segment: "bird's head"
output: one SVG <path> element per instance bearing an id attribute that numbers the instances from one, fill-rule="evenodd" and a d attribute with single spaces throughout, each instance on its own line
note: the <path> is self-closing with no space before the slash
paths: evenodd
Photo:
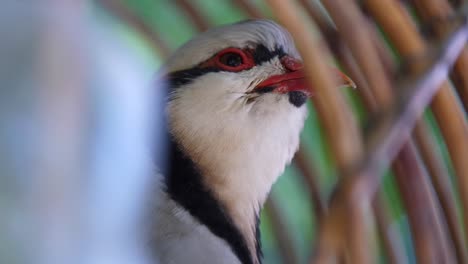
<path id="1" fill-rule="evenodd" d="M 306 100 L 314 92 L 306 83 L 302 69 L 302 61 L 290 35 L 284 28 L 269 20 L 251 20 L 212 29 L 197 36 L 177 50 L 165 66 L 168 81 L 171 87 L 168 107 L 169 121 L 172 134 L 191 157 L 206 169 L 213 170 L 217 167 L 209 164 L 220 165 L 230 163 L 229 154 L 238 149 L 246 155 L 250 148 L 257 150 L 271 146 L 276 146 L 271 151 L 283 157 L 277 166 L 284 168 L 285 163 L 289 162 L 297 148 L 299 135 L 306 116 Z M 225 157 L 220 163 L 218 158 L 208 157 L 204 160 L 206 155 Z M 344 78 L 342 82 L 347 83 L 349 79 Z M 263 158 L 259 157 L 250 162 Z"/>
<path id="2" fill-rule="evenodd" d="M 303 126 L 307 111 L 305 103 L 311 92 L 307 88 L 302 71 L 302 62 L 289 33 L 274 22 L 267 20 L 251 20 L 215 28 L 201 34 L 188 42 L 176 51 L 165 66 L 170 89 L 168 108 L 169 123 L 172 135 L 184 150 L 210 179 L 204 179 L 214 190 L 219 190 L 226 186 L 232 188 L 234 179 L 239 180 L 244 170 L 252 167 L 253 171 L 249 172 L 250 182 L 258 188 L 255 192 L 262 194 L 261 204 L 266 193 L 263 189 L 269 189 L 271 184 L 256 183 L 254 178 L 276 178 L 291 159 L 298 146 L 300 132 Z M 241 182 L 235 182 L 236 187 L 240 188 Z M 237 176 L 227 174 L 236 173 Z"/>

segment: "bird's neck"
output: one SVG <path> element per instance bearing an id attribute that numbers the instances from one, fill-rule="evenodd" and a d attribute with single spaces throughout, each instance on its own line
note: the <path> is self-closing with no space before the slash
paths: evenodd
<path id="1" fill-rule="evenodd" d="M 219 168 L 219 170 L 207 171 L 204 179 L 212 189 L 214 195 L 219 202 L 226 208 L 226 212 L 231 220 L 240 232 L 245 241 L 247 247 L 256 261 L 261 253 L 260 248 L 259 219 L 260 211 L 276 177 L 272 177 L 268 179 L 267 175 L 257 168 L 253 169 L 248 164 L 244 163 L 243 165 L 231 167 Z"/>
<path id="2" fill-rule="evenodd" d="M 214 171 L 207 172 L 191 157 L 183 150 L 179 144 L 172 140 L 171 143 L 171 162 L 169 171 L 166 174 L 166 187 L 169 197 L 185 209 L 202 224 L 206 226 L 213 234 L 225 240 L 232 250 L 242 263 L 249 263 L 256 264 L 261 262 L 260 256 L 261 256 L 258 225 L 259 223 L 259 212 L 260 208 L 258 203 L 253 203 L 245 196 L 236 200 L 233 191 L 228 182 L 223 186 L 216 186 L 210 185 L 209 181 L 215 180 Z"/>
<path id="3" fill-rule="evenodd" d="M 205 213 L 196 216 L 203 224 L 215 226 L 222 222 L 223 227 L 234 231 L 234 235 L 228 232 L 222 234 L 224 239 L 233 245 L 233 249 L 244 253 L 244 246 L 251 257 L 250 262 L 240 259 L 244 263 L 258 263 L 258 216 L 262 207 L 273 184 L 291 160 L 299 145 L 299 135 L 303 125 L 306 114 L 306 109 L 296 109 L 288 104 L 282 108 L 277 106 L 252 114 L 226 109 L 209 113 L 199 112 L 195 115 L 188 115 L 186 107 L 182 107 L 179 101 L 170 104 L 169 116 L 171 132 L 179 152 L 178 156 L 183 156 L 187 167 L 192 168 L 169 176 L 170 182 L 176 183 L 182 187 L 180 197 L 191 199 L 183 207 L 192 206 L 190 213 L 198 206 L 206 208 L 216 213 L 209 219 L 201 219 Z M 194 108 L 190 111 L 201 111 L 206 108 Z M 190 194 L 196 190 L 203 190 L 196 194 Z M 197 199 L 206 195 L 207 199 Z M 226 115 L 227 111 L 236 114 Z M 206 224 L 208 220 L 214 222 Z"/>

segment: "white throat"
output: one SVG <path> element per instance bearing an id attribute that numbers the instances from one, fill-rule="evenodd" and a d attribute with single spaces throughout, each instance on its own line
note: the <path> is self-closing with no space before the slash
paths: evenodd
<path id="1" fill-rule="evenodd" d="M 263 205 L 272 185 L 290 162 L 299 145 L 299 135 L 302 129 L 306 115 L 306 106 L 298 108 L 289 103 L 287 96 L 273 93 L 265 95 L 248 107 L 242 103 L 235 102 L 238 98 L 229 95 L 214 99 L 206 96 L 205 89 L 200 89 L 204 98 L 197 98 L 197 88 L 191 87 L 178 92 L 183 93 L 191 93 L 190 96 L 181 95 L 169 104 L 170 126 L 174 137 L 202 172 L 204 183 L 212 190 L 216 197 L 227 209 L 230 216 L 245 238 L 250 251 L 254 254 L 256 240 L 255 233 L 256 219 L 260 209 Z M 192 115 L 186 113 L 197 113 Z"/>

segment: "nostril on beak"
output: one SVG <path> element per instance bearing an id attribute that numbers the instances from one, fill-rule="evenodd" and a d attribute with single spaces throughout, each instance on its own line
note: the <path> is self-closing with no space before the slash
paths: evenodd
<path id="1" fill-rule="evenodd" d="M 283 57 L 282 56 L 281 61 L 282 64 L 287 70 L 292 71 L 297 71 L 303 68 L 303 63 L 299 60 L 287 55 Z"/>

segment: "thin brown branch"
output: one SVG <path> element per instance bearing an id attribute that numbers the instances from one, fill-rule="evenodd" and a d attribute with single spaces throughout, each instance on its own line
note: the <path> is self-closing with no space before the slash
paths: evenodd
<path id="1" fill-rule="evenodd" d="M 365 77 L 369 86 L 378 91 L 373 93 L 380 107 L 385 107 L 390 105 L 393 98 L 391 84 L 385 73 L 385 71 L 379 57 L 378 51 L 373 42 L 371 32 L 369 29 L 368 23 L 363 16 L 354 1 L 342 0 L 323 0 L 322 2 L 327 9 L 337 26 L 340 34 L 352 53 Z"/>
<path id="2" fill-rule="evenodd" d="M 377 25 L 372 21 L 366 17 L 368 24 L 368 28 L 371 39 L 376 49 L 384 69 L 386 75 L 391 79 L 394 75 L 397 69 L 397 66 L 388 48 L 382 38 L 382 37 L 377 30 Z"/>
<path id="3" fill-rule="evenodd" d="M 424 84 L 426 88 L 419 91 L 411 89 L 404 90 L 411 91 L 412 95 L 406 95 L 403 97 L 422 100 L 417 103 L 423 106 L 425 102 L 430 100 L 433 92 L 438 91 L 433 83 L 441 83 L 442 86 L 435 97 L 432 103 L 432 108 L 437 120 L 439 123 L 457 174 L 457 179 L 460 193 L 462 197 L 462 203 L 464 211 L 465 228 L 468 227 L 468 219 L 466 215 L 468 211 L 468 164 L 465 159 L 468 155 L 468 141 L 466 120 L 453 92 L 447 83 L 443 82 L 444 76 L 466 43 L 467 27 L 466 23 L 447 38 L 449 45 L 445 49 L 445 59 L 437 59 L 426 56 L 427 59 L 438 62 L 439 69 L 432 67 L 430 71 L 432 75 L 425 81 L 420 81 L 419 85 L 421 89 Z M 428 48 L 423 39 L 407 15 L 403 11 L 399 3 L 387 0 L 380 1 L 363 1 L 366 7 L 372 15 L 380 24 L 398 49 L 401 55 L 408 57 L 413 57 L 417 54 L 425 54 Z M 417 72 L 427 71 L 427 65 L 431 63 L 424 60 L 417 63 L 412 63 Z M 404 99 L 408 102 L 412 100 Z"/>
<path id="4" fill-rule="evenodd" d="M 447 172 L 447 168 L 444 167 L 442 159 L 436 152 L 434 148 L 436 144 L 435 140 L 429 137 L 430 129 L 425 123 L 424 121 L 419 121 L 415 130 L 415 138 L 423 159 L 425 162 L 435 188 L 437 195 L 440 199 L 440 202 L 444 212 L 447 217 L 448 226 L 452 238 L 454 239 L 457 251 L 457 256 L 460 263 L 467 263 L 462 234 L 462 231 L 458 223 L 453 192 L 449 185 L 449 178 Z M 389 55 L 385 54 L 386 50 L 379 50 L 380 58 L 387 57 L 386 62 L 388 68 L 394 68 L 394 67 L 389 60 Z"/>
<path id="5" fill-rule="evenodd" d="M 368 157 L 372 161 L 367 164 L 368 169 L 379 171 L 386 167 L 390 159 L 395 156 L 404 142 L 408 139 L 410 131 L 418 117 L 420 117 L 425 107 L 430 101 L 432 97 L 438 90 L 439 84 L 443 82 L 445 76 L 447 76 L 448 70 L 453 63 L 463 44 L 466 41 L 468 33 L 467 26 L 457 28 L 440 50 L 440 54 L 430 62 L 431 66 L 426 71 L 402 80 L 396 84 L 404 93 L 400 98 L 399 104 L 388 111 L 383 116 L 378 115 L 373 119 L 378 120 L 370 130 L 367 143 Z"/>
<path id="6" fill-rule="evenodd" d="M 415 9 L 422 20 L 424 22 L 431 25 L 432 32 L 440 39 L 444 37 L 449 31 L 454 21 L 456 14 L 450 4 L 447 0 L 412 0 L 416 8 Z M 465 47 L 456 62 L 452 74 L 452 78 L 459 94 L 462 102 L 464 105 L 465 110 L 468 110 L 468 46 Z"/>
<path id="7" fill-rule="evenodd" d="M 338 89 L 333 88 L 337 86 L 334 82 L 328 66 L 326 62 L 329 56 L 327 51 L 324 47 L 319 45 L 319 41 L 315 40 L 306 25 L 298 15 L 297 8 L 294 4 L 287 1 L 270 0 L 269 2 L 280 21 L 287 27 L 295 39 L 299 50 L 303 56 L 308 78 L 314 88 L 314 93 L 318 95 L 313 98 L 315 105 L 324 125 L 337 162 L 338 167 L 344 168 L 354 163 L 362 155 L 362 142 L 360 134 L 354 118 L 343 96 Z"/>
<path id="8" fill-rule="evenodd" d="M 165 56 L 170 53 L 170 49 L 166 42 L 156 34 L 154 30 L 140 17 L 131 10 L 120 0 L 98 0 L 99 3 L 104 7 L 112 14 L 119 18 L 126 23 L 142 36 L 155 53 L 160 55 Z"/>
<path id="9" fill-rule="evenodd" d="M 449 0 L 449 1 L 453 7 L 457 7 L 461 6 L 461 5 L 463 1 L 464 0 Z"/>
<path id="10" fill-rule="evenodd" d="M 353 9 L 353 4 L 351 1 L 339 2 L 332 1 L 324 3 L 330 10 L 331 15 L 338 20 L 337 25 L 340 30 L 341 27 L 341 32 L 353 32 L 353 34 L 343 34 L 345 40 L 349 43 L 354 43 L 359 42 L 354 38 L 363 39 L 371 39 L 372 36 L 375 41 L 375 36 L 373 35 L 363 36 L 366 34 L 370 34 L 365 32 L 365 21 L 359 17 L 360 14 L 356 8 Z M 361 57 L 361 66 L 363 61 L 368 64 L 368 69 L 375 69 L 382 72 L 381 76 L 385 76 L 383 69 L 379 69 L 379 67 L 375 67 L 375 65 L 380 65 L 380 62 L 375 55 L 372 60 L 367 57 L 362 55 L 367 53 L 368 50 L 374 47 L 367 45 L 367 49 L 361 49 L 364 45 L 361 44 L 354 47 L 353 54 L 358 57 Z M 382 90 L 382 86 L 378 86 L 379 82 L 374 82 L 374 84 L 371 88 L 377 97 L 376 99 L 379 105 L 387 105 L 391 98 L 391 92 L 388 86 L 386 93 Z M 435 213 L 432 219 L 436 221 L 441 218 Z M 374 71 L 367 70 L 367 75 L 376 75 Z M 427 191 L 426 198 L 432 198 L 431 193 Z M 357 33 L 353 28 L 360 28 L 361 34 Z M 379 56 L 384 55 L 381 50 Z M 442 241 L 440 238 L 435 241 Z M 358 22 L 360 18 L 362 22 Z"/>
<path id="11" fill-rule="evenodd" d="M 389 69 L 393 68 L 392 63 L 386 51 L 380 46 L 381 42 L 376 39 L 375 31 L 369 27 L 366 27 L 367 22 L 353 1 L 323 1 L 325 5 L 328 9 L 346 43 L 350 46 L 354 57 L 359 59 L 359 64 L 368 80 L 378 105 L 382 107 L 388 106 L 393 100 L 392 93 L 389 82 L 385 77 L 388 73 Z M 425 137 L 428 131 L 420 129 L 416 129 L 417 133 L 418 142 L 422 142 L 421 138 Z M 436 199 L 430 195 L 434 192 L 425 192 L 420 195 L 425 196 L 425 200 L 433 200 L 436 205 Z M 441 222 L 442 216 L 438 212 L 434 212 L 432 221 Z M 433 149 L 424 148 L 425 157 L 429 157 Z M 415 151 L 403 150 L 408 155 L 414 155 Z M 380 66 L 384 64 L 379 59 L 385 59 L 386 69 Z M 435 245 L 435 248 L 448 248 L 447 246 L 439 245 Z M 444 242 L 444 239 L 436 239 L 436 244 Z M 405 164 L 404 161 L 400 161 L 400 157 L 397 157 L 397 163 L 401 163 Z M 420 128 L 425 123 L 419 122 L 417 128 Z M 411 214 L 410 217 L 418 217 L 418 214 Z M 442 256 L 450 253 L 442 252 Z M 422 176 L 416 179 L 422 181 Z M 420 236 L 421 232 L 414 235 Z M 420 241 L 419 236 L 415 241 Z M 410 208 L 411 204 L 405 204 Z M 419 184 L 424 185 L 424 181 Z M 414 160 L 416 157 L 410 157 Z M 420 250 L 421 246 L 416 248 Z M 443 235 L 440 232 L 439 236 Z M 409 146 L 405 146 L 404 149 Z"/>
<path id="12" fill-rule="evenodd" d="M 351 78 L 356 84 L 358 88 L 356 91 L 360 96 L 367 109 L 377 109 L 377 104 L 368 84 L 364 76 L 349 50 L 336 30 L 331 23 L 318 8 L 313 2 L 305 0 L 300 1 L 308 13 L 317 24 L 328 45 L 341 64 L 347 74 L 349 74 Z"/>
<path id="13" fill-rule="evenodd" d="M 318 27 L 322 30 L 322 34 L 328 39 L 334 35 L 336 35 L 336 29 L 332 26 L 331 21 L 329 18 L 324 15 L 316 1 L 301 0 L 297 1 L 300 3 L 307 13 L 314 21 Z M 334 50 L 334 46 L 340 42 L 333 42 L 329 43 L 331 49 Z M 332 34 L 329 37 L 328 33 Z"/>
<path id="14" fill-rule="evenodd" d="M 429 137 L 428 132 L 431 128 L 422 122 L 419 122 L 415 131 L 417 146 L 419 147 L 422 159 L 426 165 L 436 193 L 440 201 L 441 208 L 445 216 L 449 233 L 455 247 L 455 252 L 459 263 L 468 263 L 464 240 L 463 239 L 463 231 L 457 213 L 455 198 L 450 183 L 450 177 L 448 174 L 448 169 L 445 165 L 440 154 L 436 152 L 435 148 L 436 144 L 434 139 Z"/>
<path id="15" fill-rule="evenodd" d="M 387 259 L 389 264 L 407 264 L 408 262 L 403 245 L 404 243 L 399 230 L 392 226 L 392 222 L 389 215 L 389 209 L 387 204 L 383 199 L 381 194 L 378 194 L 376 198 L 373 203 L 373 206 L 377 224 L 377 228 L 381 238 Z"/>
<path id="16" fill-rule="evenodd" d="M 464 106 L 465 111 L 468 112 L 468 47 L 465 47 L 458 60 L 455 66 L 453 73 L 451 74 L 452 80 L 456 87 L 459 95 Z"/>
<path id="17" fill-rule="evenodd" d="M 395 162 L 394 167 L 396 182 L 402 198 L 406 207 L 414 243 L 416 255 L 418 263 L 436 264 L 441 263 L 455 263 L 454 255 L 444 233 L 440 217 L 437 217 L 439 208 L 427 175 L 424 170 L 420 160 L 417 157 L 416 150 L 413 146 L 408 144 L 401 152 L 398 159 Z"/>
<path id="18" fill-rule="evenodd" d="M 394 115 L 393 121 L 388 122 L 387 125 L 383 125 L 381 130 L 386 132 L 376 137 L 379 140 L 375 140 L 370 146 L 376 142 L 381 142 L 375 145 L 376 147 L 370 149 L 380 150 L 381 155 L 369 155 L 370 158 L 375 158 L 374 161 L 369 163 L 371 165 L 373 163 L 378 165 L 377 168 L 389 161 L 393 157 L 404 142 L 408 139 L 409 131 L 412 126 L 407 124 L 414 124 L 416 117 L 422 113 L 424 106 L 428 104 L 430 100 L 430 96 L 436 91 L 438 85 L 442 80 L 451 64 L 450 59 L 453 60 L 457 53 L 457 46 L 459 51 L 460 42 L 464 43 L 466 37 L 463 30 L 458 30 L 452 37 L 452 41 L 449 41 L 451 47 L 442 50 L 446 51 L 431 63 L 436 64 L 426 73 L 425 77 L 419 76 L 420 80 L 418 83 L 417 79 L 403 81 L 399 83 L 404 86 L 408 87 L 408 83 L 413 83 L 415 88 L 409 88 L 403 90 L 412 91 L 412 96 L 406 98 L 412 99 L 406 101 L 403 105 L 407 107 L 397 108 L 406 110 Z M 388 129 L 393 126 L 393 132 L 398 131 L 407 131 L 403 134 L 397 133 L 389 137 L 387 133 L 392 134 L 392 129 Z M 444 62 L 437 65 L 439 61 L 440 57 L 446 57 L 443 59 L 449 59 L 449 63 Z M 421 93 L 417 93 L 423 88 L 427 89 L 424 93 L 429 93 L 421 97 Z M 442 72 L 435 72 L 435 69 L 440 67 L 445 68 Z M 388 140 L 387 144 L 380 144 L 385 141 Z M 379 161 L 384 161 L 383 164 L 379 164 Z M 371 171 L 380 171 L 380 169 L 377 170 L 371 169 Z M 406 111 L 406 114 L 401 115 L 401 113 Z M 418 98 L 423 100 L 422 102 L 418 100 Z M 346 187 L 342 187 L 342 189 L 347 189 Z M 377 136 L 379 133 L 374 132 Z M 395 145 L 395 142 L 400 143 Z M 430 73 L 437 73 L 434 75 Z M 351 182 L 349 186 L 353 185 Z"/>
<path id="19" fill-rule="evenodd" d="M 194 25 L 198 31 L 204 31 L 208 29 L 210 23 L 201 14 L 196 8 L 193 3 L 193 1 L 183 0 L 175 0 L 174 3 L 179 6 L 180 10 L 181 8 Z"/>
<path id="20" fill-rule="evenodd" d="M 325 213 L 326 209 L 326 205 L 324 200 L 321 196 L 319 186 L 316 178 L 318 175 L 315 168 L 312 163 L 312 159 L 308 156 L 303 146 L 301 146 L 299 150 L 296 154 L 294 159 L 294 163 L 299 170 L 300 170 L 307 185 L 307 189 L 309 190 L 309 194 L 311 198 L 314 214 L 317 219 L 319 219 Z"/>
<path id="21" fill-rule="evenodd" d="M 276 202 L 274 194 L 270 194 L 265 205 L 265 211 L 268 216 L 272 226 L 273 232 L 277 240 L 283 263 L 290 263 L 295 264 L 299 263 L 299 262 L 296 250 L 297 247 L 294 246 L 294 242 L 288 229 L 286 224 L 286 220 L 279 204 Z"/>
<path id="22" fill-rule="evenodd" d="M 274 13 L 291 33 L 303 57 L 309 80 L 317 95 L 314 99 L 314 103 L 320 118 L 323 123 L 337 164 L 340 169 L 347 168 L 356 162 L 362 154 L 362 139 L 351 112 L 344 99 L 342 94 L 336 89 L 327 66 L 326 49 L 319 44 L 298 14 L 300 13 L 294 3 L 288 1 L 270 0 L 269 3 Z M 329 263 L 330 259 L 340 258 L 345 239 L 350 242 L 350 256 L 353 262 L 365 264 L 373 262 L 368 251 L 370 245 L 367 234 L 366 215 L 367 199 L 356 192 L 347 192 L 342 203 L 335 203 L 335 213 L 326 215 L 322 222 L 323 226 L 320 234 L 318 251 L 316 255 L 318 263 Z M 342 230 L 349 222 L 353 227 L 346 232 L 336 232 L 336 230 Z M 348 221 L 338 216 L 349 215 Z M 348 235 L 343 238 L 343 234 Z M 351 190 L 360 190 L 356 188 Z"/>
<path id="23" fill-rule="evenodd" d="M 393 94 L 388 77 L 388 72 L 391 67 L 391 61 L 370 25 L 352 1 L 323 1 L 325 6 L 329 11 L 340 32 L 339 38 L 330 33 L 334 29 L 326 23 L 318 23 L 328 31 L 328 41 L 331 45 L 338 46 L 336 53 L 344 66 L 351 74 L 352 78 L 358 83 L 359 90 L 365 89 L 368 93 L 362 92 L 360 93 L 369 111 L 373 112 L 377 110 L 377 106 L 382 107 L 390 105 L 393 99 Z M 384 211 L 384 205 L 379 198 L 374 203 L 374 211 L 377 218 L 377 226 L 383 240 L 386 253 L 391 263 L 402 263 L 403 253 L 401 249 L 395 241 L 401 241 L 400 233 L 390 232 L 388 221 Z M 315 18 L 325 22 L 325 20 L 320 13 L 309 7 L 309 13 Z M 354 62 L 354 58 L 358 58 L 360 69 Z M 382 58 L 385 59 L 386 68 L 383 68 Z M 351 47 L 351 55 L 347 47 Z M 304 5 L 311 5 L 305 1 Z M 342 38 L 345 42 L 340 41 Z"/>
<path id="24" fill-rule="evenodd" d="M 234 5 L 238 7 L 246 13 L 251 18 L 259 19 L 260 18 L 264 17 L 260 10 L 249 1 L 245 0 L 231 0 L 231 1 Z"/>

